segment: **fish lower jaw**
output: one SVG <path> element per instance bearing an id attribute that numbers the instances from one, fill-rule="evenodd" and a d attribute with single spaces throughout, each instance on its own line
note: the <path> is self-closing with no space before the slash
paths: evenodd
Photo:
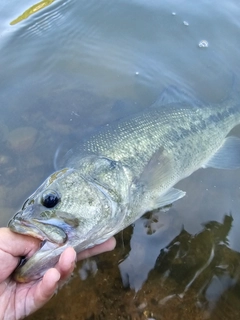
<path id="1" fill-rule="evenodd" d="M 61 245 L 51 242 L 47 240 L 42 241 L 40 249 L 34 253 L 35 254 L 28 259 L 23 259 L 13 273 L 12 277 L 16 282 L 23 283 L 28 283 L 32 281 L 35 281 L 43 277 L 46 271 L 50 268 L 54 267 L 58 261 L 61 254 L 67 246 L 65 245 Z"/>

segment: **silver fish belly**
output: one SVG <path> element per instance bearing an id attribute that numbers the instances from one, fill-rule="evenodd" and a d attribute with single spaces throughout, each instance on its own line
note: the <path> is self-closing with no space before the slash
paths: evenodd
<path id="1" fill-rule="evenodd" d="M 228 169 L 240 168 L 240 139 L 236 137 L 227 137 L 230 130 L 240 122 L 240 108 L 231 101 L 223 105 L 198 107 L 190 106 L 186 103 L 179 104 L 173 103 L 163 106 L 154 105 L 145 111 L 102 128 L 98 133 L 82 141 L 76 148 L 62 169 L 54 173 L 31 195 L 22 208 L 9 222 L 9 226 L 13 231 L 37 237 L 43 241 L 43 246 L 22 266 L 15 271 L 15 280 L 22 282 L 30 281 L 41 277 L 48 268 L 54 266 L 60 255 L 66 247 L 71 246 L 78 252 L 103 242 L 133 222 L 147 211 L 159 208 L 172 203 L 185 195 L 184 191 L 173 188 L 176 183 L 198 169 L 209 167 Z"/>

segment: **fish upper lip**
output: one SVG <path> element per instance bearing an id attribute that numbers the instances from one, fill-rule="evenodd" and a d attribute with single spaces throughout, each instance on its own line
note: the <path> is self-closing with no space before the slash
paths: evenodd
<path id="1" fill-rule="evenodd" d="M 64 229 L 59 226 L 49 223 L 43 223 L 45 222 L 34 218 L 25 220 L 25 219 L 21 217 L 19 218 L 11 219 L 8 225 L 12 231 L 13 231 L 17 233 L 28 235 L 36 238 L 42 240 L 46 240 L 53 243 L 60 245 L 61 245 L 67 241 L 68 237 L 68 233 Z M 46 225 L 52 226 L 50 227 L 55 228 L 59 237 L 58 238 L 51 237 L 51 234 L 46 231 L 43 226 L 48 226 Z"/>
<path id="2" fill-rule="evenodd" d="M 40 228 L 39 228 L 34 224 L 30 222 L 23 219 L 15 219 L 11 222 L 15 224 L 12 227 L 10 224 L 10 229 L 17 232 L 18 233 L 19 228 L 23 228 L 25 232 L 26 235 L 28 235 L 32 236 L 41 240 L 43 240 L 45 239 L 44 234 L 41 230 Z M 24 232 L 19 232 L 20 233 L 24 234 Z"/>

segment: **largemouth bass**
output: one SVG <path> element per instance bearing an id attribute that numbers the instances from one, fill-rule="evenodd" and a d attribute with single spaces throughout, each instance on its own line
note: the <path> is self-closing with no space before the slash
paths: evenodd
<path id="1" fill-rule="evenodd" d="M 15 279 L 20 282 L 27 282 L 41 277 L 47 269 L 55 265 L 66 247 L 71 246 L 78 252 L 103 242 L 132 223 L 146 212 L 166 206 L 183 197 L 185 192 L 172 187 L 179 181 L 200 168 L 211 167 L 215 168 L 232 169 L 240 167 L 240 139 L 232 136 L 227 136 L 231 129 L 240 123 L 240 105 L 236 100 L 230 99 L 218 105 L 209 105 L 205 106 L 197 104 L 193 107 L 187 99 L 183 103 L 172 102 L 164 106 L 159 102 L 142 112 L 104 127 L 97 133 L 79 143 L 77 148 L 68 159 L 64 167 L 47 178 L 43 183 L 25 202 L 21 210 L 10 220 L 9 225 L 12 231 L 40 238 L 43 246 L 23 265 L 18 268 L 15 273 Z"/>

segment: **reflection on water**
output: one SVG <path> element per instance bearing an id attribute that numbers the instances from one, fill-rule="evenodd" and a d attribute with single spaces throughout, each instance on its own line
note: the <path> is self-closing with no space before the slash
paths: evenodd
<path id="1" fill-rule="evenodd" d="M 171 298 L 176 297 L 184 298 L 190 288 L 194 286 L 199 288 L 197 295 L 197 300 L 206 300 L 210 303 L 215 301 L 208 301 L 210 299 L 218 299 L 224 291 L 235 284 L 237 280 L 235 276 L 237 271 L 232 269 L 232 258 L 226 265 L 226 260 L 232 256 L 235 258 L 235 254 L 227 248 L 228 241 L 227 237 L 232 225 L 233 218 L 225 215 L 223 225 L 215 221 L 211 221 L 205 224 L 203 230 L 196 235 L 192 235 L 183 229 L 178 236 L 173 239 L 170 244 L 161 250 L 156 262 L 155 267 L 157 271 L 166 282 L 167 277 L 175 280 L 178 288 L 175 289 L 175 294 L 167 297 L 160 301 L 160 304 L 163 304 Z M 219 282 L 219 289 L 217 290 L 212 288 L 215 284 L 217 278 Z M 221 278 L 225 278 L 222 284 Z M 230 278 L 228 282 L 226 278 Z M 211 297 L 211 292 L 213 293 Z"/>
<path id="2" fill-rule="evenodd" d="M 240 69 L 239 53 L 240 23 L 240 8 L 237 0 L 211 1 L 144 1 L 76 0 L 56 1 L 48 6 L 52 1 L 39 2 L 28 0 L 24 2 L 1 0 L 0 5 L 0 64 L 1 68 L 0 87 L 0 226 L 4 226 L 26 198 L 54 169 L 53 160 L 57 149 L 61 154 L 82 138 L 97 130 L 101 126 L 145 108 L 157 99 L 162 90 L 172 85 L 194 95 L 199 100 L 217 103 L 230 94 L 232 89 L 232 75 L 236 74 L 237 82 Z M 239 300 L 240 204 L 240 171 L 220 171 L 208 169 L 198 171 L 177 186 L 188 193 L 186 197 L 177 202 L 166 212 L 158 211 L 148 214 L 117 236 L 118 242 L 116 250 L 79 264 L 71 282 L 62 289 L 43 309 L 28 318 L 31 319 L 238 319 L 240 314 Z M 24 11 L 32 14 L 20 21 Z M 46 8 L 35 12 L 39 5 Z M 239 126 L 233 132 L 239 136 Z M 10 25 L 18 17 L 18 23 Z"/>
<path id="3" fill-rule="evenodd" d="M 239 285 L 239 273 L 240 269 L 239 264 L 240 254 L 232 250 L 228 247 L 228 241 L 227 237 L 232 226 L 233 217 L 225 214 L 223 223 L 212 221 L 205 223 L 202 231 L 195 235 L 189 233 L 183 229 L 178 236 L 173 239 L 165 248 L 161 249 L 154 268 L 149 275 L 148 281 L 152 282 L 157 279 L 160 287 L 168 288 L 168 295 L 157 294 L 158 299 L 158 304 L 162 306 L 166 309 L 177 302 L 185 302 L 194 301 L 195 306 L 204 318 L 214 317 L 220 314 L 219 309 L 223 308 L 219 302 L 222 298 L 222 295 L 226 296 L 228 292 L 236 291 L 238 299 L 240 293 L 237 289 Z"/>

